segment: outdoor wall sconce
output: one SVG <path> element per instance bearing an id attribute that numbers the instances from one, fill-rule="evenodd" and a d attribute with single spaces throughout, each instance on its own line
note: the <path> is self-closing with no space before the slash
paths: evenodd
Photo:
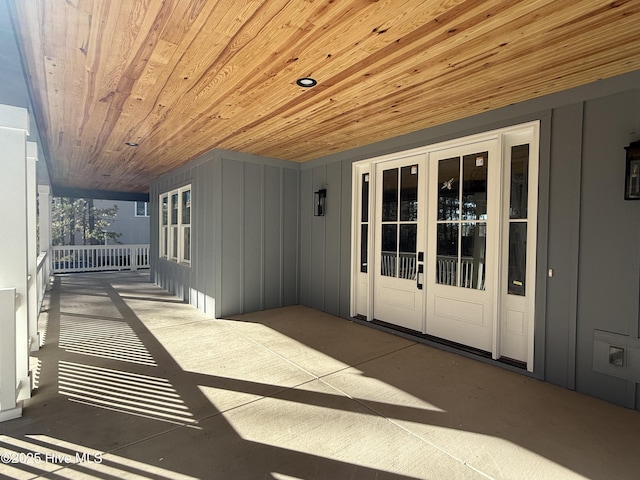
<path id="1" fill-rule="evenodd" d="M 324 188 L 314 192 L 314 216 L 325 216 L 326 208 L 326 190 Z"/>
<path id="2" fill-rule="evenodd" d="M 640 140 L 632 143 L 629 146 L 625 147 L 626 153 L 626 165 L 625 188 L 625 200 L 640 200 Z"/>

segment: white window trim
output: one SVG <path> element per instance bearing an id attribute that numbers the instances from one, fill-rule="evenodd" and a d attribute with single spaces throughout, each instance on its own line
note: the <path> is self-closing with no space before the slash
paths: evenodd
<path id="1" fill-rule="evenodd" d="M 159 258 L 160 258 L 187 266 L 191 266 L 191 260 L 183 258 L 185 254 L 184 235 L 185 228 L 191 229 L 192 223 L 191 219 L 193 214 L 192 209 L 190 216 L 190 223 L 186 224 L 182 224 L 182 193 L 188 191 L 192 192 L 191 184 L 166 192 L 159 195 Z M 177 223 L 172 224 L 172 205 L 171 200 L 174 195 L 177 195 Z M 167 203 L 167 225 L 163 224 L 163 201 L 166 197 Z M 164 248 L 165 234 L 166 238 L 167 250 L 165 255 Z M 189 247 L 190 257 L 192 252 L 190 240 Z"/>
<path id="2" fill-rule="evenodd" d="M 178 205 L 179 203 L 178 218 L 178 227 L 179 247 L 178 251 L 179 255 L 180 263 L 190 265 L 192 260 L 185 258 L 185 248 L 184 235 L 187 228 L 189 229 L 189 255 L 191 258 L 191 204 L 192 206 L 191 197 L 191 185 L 179 189 Z M 189 191 L 189 223 L 183 223 L 183 203 L 182 198 L 185 191 Z"/>
<path id="3" fill-rule="evenodd" d="M 159 257 L 162 258 L 167 259 L 169 250 L 168 243 L 169 218 L 168 215 L 168 195 L 169 194 L 165 193 L 159 196 Z M 167 222 L 165 225 L 163 222 L 163 205 L 165 198 L 167 202 Z M 166 250 L 164 249 L 166 244 Z"/>
<path id="4" fill-rule="evenodd" d="M 168 197 L 169 201 L 168 208 L 169 215 L 168 216 L 169 238 L 168 243 L 169 246 L 168 251 L 168 259 L 177 263 L 180 253 L 180 239 L 178 233 L 178 229 L 180 217 L 180 194 L 178 190 L 170 191 Z M 174 207 L 172 202 L 174 195 L 176 198 L 176 210 L 175 208 L 176 223 L 173 223 Z"/>

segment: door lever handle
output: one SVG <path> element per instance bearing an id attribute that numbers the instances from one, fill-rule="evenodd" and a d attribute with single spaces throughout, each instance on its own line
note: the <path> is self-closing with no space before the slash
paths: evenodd
<path id="1" fill-rule="evenodd" d="M 417 282 L 417 288 L 421 290 L 423 289 L 423 264 L 419 264 L 416 276 Z"/>

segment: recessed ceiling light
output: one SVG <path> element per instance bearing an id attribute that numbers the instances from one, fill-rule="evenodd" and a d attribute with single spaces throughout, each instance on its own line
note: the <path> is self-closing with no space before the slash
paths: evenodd
<path id="1" fill-rule="evenodd" d="M 139 143 L 128 141 L 124 143 L 129 146 L 135 147 L 139 146 Z"/>
<path id="2" fill-rule="evenodd" d="M 305 77 L 297 80 L 296 79 L 296 83 L 298 86 L 308 88 L 317 85 L 317 81 L 314 79 L 309 77 Z"/>

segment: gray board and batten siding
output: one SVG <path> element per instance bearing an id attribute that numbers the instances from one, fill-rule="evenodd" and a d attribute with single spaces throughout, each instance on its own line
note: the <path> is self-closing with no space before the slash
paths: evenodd
<path id="1" fill-rule="evenodd" d="M 206 153 L 181 168 L 163 176 L 151 186 L 150 193 L 152 263 L 150 276 L 154 282 L 215 318 L 299 303 L 298 275 L 299 243 L 299 164 L 220 150 Z M 192 199 L 191 241 L 192 259 L 190 266 L 159 258 L 158 230 L 159 198 L 161 194 L 186 185 L 191 185 Z"/>
<path id="2" fill-rule="evenodd" d="M 152 185 L 152 280 L 215 317 L 298 303 L 349 319 L 350 308 L 352 162 L 535 120 L 540 120 L 540 153 L 534 377 L 632 408 L 640 409 L 640 388 L 636 364 L 610 375 L 602 358 L 594 354 L 602 338 L 617 338 L 633 352 L 640 352 L 640 202 L 624 201 L 625 145 L 640 139 L 640 72 L 633 72 L 377 143 L 300 164 L 223 151 L 211 151 L 182 168 L 164 176 Z M 189 269 L 157 258 L 158 194 L 191 182 L 195 204 L 193 262 Z M 326 217 L 313 217 L 313 193 L 322 187 L 327 189 Z"/>

